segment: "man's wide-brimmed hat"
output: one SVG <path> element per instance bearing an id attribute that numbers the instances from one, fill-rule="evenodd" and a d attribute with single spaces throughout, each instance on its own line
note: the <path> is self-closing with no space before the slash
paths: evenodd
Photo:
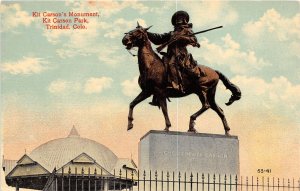
<path id="1" fill-rule="evenodd" d="M 180 24 L 187 24 L 189 21 L 189 14 L 185 11 L 178 11 L 174 13 L 171 20 L 173 26 Z"/>

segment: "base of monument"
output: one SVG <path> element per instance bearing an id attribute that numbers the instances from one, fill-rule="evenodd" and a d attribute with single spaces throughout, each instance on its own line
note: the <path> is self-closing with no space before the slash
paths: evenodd
<path id="1" fill-rule="evenodd" d="M 212 134 L 176 132 L 172 131 L 168 132 L 162 131 L 151 130 L 139 140 L 139 170 L 148 170 L 184 172 L 226 174 L 239 175 L 239 141 L 237 136 L 231 136 Z"/>

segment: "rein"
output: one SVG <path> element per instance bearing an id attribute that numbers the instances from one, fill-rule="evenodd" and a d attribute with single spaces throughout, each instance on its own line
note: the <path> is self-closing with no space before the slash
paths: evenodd
<path id="1" fill-rule="evenodd" d="M 131 51 L 127 49 L 128 53 L 134 57 L 138 55 L 132 53 Z"/>

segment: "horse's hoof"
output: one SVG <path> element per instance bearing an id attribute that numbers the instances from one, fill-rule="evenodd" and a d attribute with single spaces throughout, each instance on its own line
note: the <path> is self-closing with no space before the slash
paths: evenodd
<path id="1" fill-rule="evenodd" d="M 164 131 L 169 132 L 169 127 L 166 127 L 164 130 Z"/>
<path id="2" fill-rule="evenodd" d="M 132 129 L 133 128 L 133 124 L 129 124 L 127 130 L 128 131 Z"/>
<path id="3" fill-rule="evenodd" d="M 194 129 L 196 131 L 194 127 L 195 126 L 195 122 L 190 122 L 189 128 L 188 132 L 189 131 Z"/>
<path id="4" fill-rule="evenodd" d="M 226 136 L 231 136 L 229 132 L 227 130 L 225 133 Z"/>
<path id="5" fill-rule="evenodd" d="M 190 129 L 189 128 L 188 132 L 195 133 L 197 133 L 196 129 L 194 128 Z"/>

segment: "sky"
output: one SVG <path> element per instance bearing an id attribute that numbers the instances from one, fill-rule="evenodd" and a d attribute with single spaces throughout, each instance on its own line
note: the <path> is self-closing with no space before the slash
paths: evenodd
<path id="1" fill-rule="evenodd" d="M 188 47 L 198 63 L 220 71 L 241 88 L 242 98 L 229 107 L 224 104 L 231 96 L 222 83 L 218 85 L 216 100 L 225 112 L 232 134 L 239 136 L 240 150 L 241 176 L 259 176 L 257 169 L 272 169 L 272 173 L 264 176 L 287 177 L 300 177 L 300 166 L 300 101 L 299 97 L 300 91 L 300 23 L 299 2 L 295 1 L 129 1 L 43 1 L 33 2 L 3 1 L 0 6 L 1 20 L 1 131 L 2 153 L 6 159 L 19 159 L 25 152 L 29 153 L 39 145 L 50 140 L 67 136 L 74 124 L 82 137 L 95 140 L 107 146 L 119 157 L 133 158 L 138 163 L 138 143 L 140 138 L 150 130 L 164 130 L 164 120 L 161 111 L 149 105 L 149 99 L 138 105 L 134 113 L 134 128 L 127 133 L 127 117 L 129 104 L 140 91 L 137 81 L 139 75 L 137 59 L 129 54 L 121 43 L 124 33 L 134 29 L 137 21 L 144 27 L 152 25 L 151 32 L 162 33 L 172 31 L 171 17 L 176 10 L 186 10 L 190 15 L 190 21 L 193 25 L 193 30 L 198 31 L 222 25 L 224 28 L 197 35 L 198 40 L 201 45 L 200 49 Z M 33 17 L 32 12 L 60 13 L 69 11 L 80 12 L 98 12 L 100 17 L 90 17 L 85 30 L 47 30 L 40 17 Z M 168 106 L 173 130 L 186 132 L 188 128 L 189 117 L 202 106 L 195 95 L 179 99 L 172 99 Z M 215 112 L 209 110 L 196 120 L 196 130 L 201 133 L 224 134 L 223 125 Z"/>

